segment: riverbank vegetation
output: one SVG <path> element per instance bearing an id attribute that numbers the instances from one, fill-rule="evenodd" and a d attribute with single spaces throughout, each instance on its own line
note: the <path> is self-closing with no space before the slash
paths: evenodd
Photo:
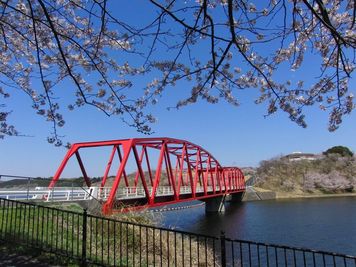
<path id="1" fill-rule="evenodd" d="M 215 250 L 218 243 L 217 239 L 203 236 L 165 229 L 147 224 L 149 220 L 143 221 L 143 217 L 126 215 L 126 220 L 122 221 L 125 215 L 113 218 L 106 218 L 84 213 L 12 201 L 2 200 L 0 207 L 0 240 L 14 240 L 20 244 L 32 248 L 46 251 L 59 255 L 68 256 L 68 258 L 81 260 L 84 256 L 87 262 L 110 266 L 114 265 L 125 266 L 167 266 L 172 265 L 181 266 L 185 265 L 206 266 L 218 265 Z M 74 262 L 73 266 L 78 266 Z"/>
<path id="2" fill-rule="evenodd" d="M 330 153 L 328 152 L 310 159 L 304 159 L 292 160 L 288 157 L 279 157 L 268 160 L 262 161 L 256 171 L 256 186 L 275 191 L 301 193 L 350 193 L 356 191 L 356 159 L 351 153 Z"/>
<path id="3" fill-rule="evenodd" d="M 4 188 L 8 189 L 12 188 L 23 189 L 28 187 L 32 188 L 39 187 L 48 187 L 53 177 L 47 178 L 38 177 L 34 178 L 32 177 L 27 179 L 25 178 L 19 179 L 15 178 L 6 180 L 0 180 L 0 188 Z M 58 180 L 56 186 L 63 187 L 74 187 L 83 186 L 84 182 L 84 178 L 82 177 L 78 177 L 80 178 L 70 178 L 62 179 Z"/>

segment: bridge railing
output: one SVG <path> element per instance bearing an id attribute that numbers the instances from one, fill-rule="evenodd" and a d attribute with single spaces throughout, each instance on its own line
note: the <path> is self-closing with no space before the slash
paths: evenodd
<path id="1" fill-rule="evenodd" d="M 80 187 L 68 187 L 54 188 L 50 190 L 47 188 L 39 187 L 34 188 L 30 188 L 26 190 L 4 189 L 0 189 L 0 197 L 3 198 L 17 200 L 33 200 L 56 201 L 63 201 L 84 200 L 92 198 L 92 189 L 84 189 Z"/>
<path id="2" fill-rule="evenodd" d="M 91 215 L 85 209 L 83 213 L 63 210 L 51 207 L 0 198 L 0 241 L 29 247 L 55 254 L 56 256 L 63 255 L 65 259 L 71 259 L 77 261 L 82 266 L 90 265 L 111 266 L 214 266 L 218 267 L 233 266 L 294 266 L 333 266 L 356 267 L 356 257 L 341 254 L 301 248 L 230 239 L 222 234 L 217 237 L 127 222 Z"/>

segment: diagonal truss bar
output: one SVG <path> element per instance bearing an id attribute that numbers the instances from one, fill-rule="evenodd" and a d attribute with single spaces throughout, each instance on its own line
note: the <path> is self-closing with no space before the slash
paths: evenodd
<path id="1" fill-rule="evenodd" d="M 136 146 L 133 146 L 134 156 L 136 160 L 137 165 L 139 174 L 141 178 L 141 179 L 144 189 L 147 199 L 149 196 L 149 191 L 146 182 L 143 170 L 141 165 L 143 153 L 142 155 L 140 159 L 139 159 L 137 150 Z M 135 179 L 135 186 L 135 188 L 137 184 Z M 144 151 L 143 149 L 142 151 Z"/>
<path id="2" fill-rule="evenodd" d="M 157 167 L 154 181 L 152 189 L 152 191 L 151 195 L 149 199 L 149 204 L 153 204 L 154 202 L 157 189 L 160 180 L 161 174 L 161 172 L 163 161 L 165 149 L 166 146 L 162 145 L 160 152 L 160 154 Z M 164 142 L 163 143 L 164 145 Z"/>
<path id="3" fill-rule="evenodd" d="M 84 166 L 80 156 L 79 151 L 76 151 L 75 154 L 79 164 L 81 170 L 85 181 L 88 187 L 92 186 L 91 185 L 91 183 L 89 179 Z"/>
<path id="4" fill-rule="evenodd" d="M 147 148 L 147 146 L 144 146 L 145 153 L 145 157 L 148 170 L 150 181 L 151 186 L 153 186 L 153 181 L 151 168 L 150 164 L 149 159 Z"/>
<path id="5" fill-rule="evenodd" d="M 170 158 L 167 147 L 167 144 L 165 144 L 165 148 L 166 152 L 165 154 L 167 170 L 167 175 L 169 183 L 169 184 L 172 188 L 175 196 L 176 193 L 176 188 L 175 177 L 177 176 L 173 176 L 173 172 Z"/>
<path id="6" fill-rule="evenodd" d="M 138 158 L 140 159 L 136 158 L 137 151 L 136 146 L 134 147 L 135 151 L 135 155 L 136 161 L 139 163 L 140 167 L 142 163 L 145 150 L 144 148 L 146 147 L 144 145 L 141 151 L 140 158 Z M 135 181 L 134 183 L 135 187 L 137 186 L 139 174 L 139 169 L 136 173 L 135 177 Z M 142 166 L 141 169 L 142 171 Z"/>
<path id="7" fill-rule="evenodd" d="M 123 173 L 126 187 L 130 186 L 129 185 L 128 179 L 126 173 L 125 169 L 124 168 Z M 120 163 L 121 166 L 123 160 L 122 157 L 119 145 L 117 148 L 117 150 Z"/>
<path id="8" fill-rule="evenodd" d="M 111 167 L 112 163 L 117 147 L 118 146 L 114 145 L 112 151 L 110 155 L 109 161 L 105 170 L 105 172 L 101 183 L 101 187 L 104 187 L 105 186 L 108 175 L 109 172 Z"/>
<path id="9" fill-rule="evenodd" d="M 121 177 L 125 171 L 125 166 L 129 156 L 132 146 L 132 141 L 124 143 L 123 144 L 124 156 L 122 160 L 111 189 L 109 196 L 107 200 L 103 206 L 103 213 L 106 214 L 111 213 L 112 208 L 115 198 L 116 193 L 121 179 Z"/>

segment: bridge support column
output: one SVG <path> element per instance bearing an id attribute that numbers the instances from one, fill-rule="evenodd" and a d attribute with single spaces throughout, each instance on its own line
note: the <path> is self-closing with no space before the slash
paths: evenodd
<path id="1" fill-rule="evenodd" d="M 217 196 L 219 197 L 214 197 L 202 200 L 205 202 L 205 211 L 208 212 L 224 212 L 225 210 L 225 203 L 224 205 L 225 200 L 225 196 Z"/>
<path id="2" fill-rule="evenodd" d="M 230 195 L 229 200 L 229 202 L 241 202 L 244 195 L 244 192 L 238 192 L 240 193 L 235 193 Z"/>

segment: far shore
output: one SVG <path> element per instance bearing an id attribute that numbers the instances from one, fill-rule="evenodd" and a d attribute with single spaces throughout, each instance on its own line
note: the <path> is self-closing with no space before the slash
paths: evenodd
<path id="1" fill-rule="evenodd" d="M 260 199 L 261 200 L 276 199 L 280 200 L 287 199 L 292 199 L 311 198 L 321 198 L 342 197 L 356 197 L 356 192 L 350 193 L 318 193 L 286 192 L 281 192 L 269 190 L 257 187 L 254 188 L 255 193 L 257 193 Z M 273 197 L 271 199 L 271 196 L 275 196 Z"/>
<path id="2" fill-rule="evenodd" d="M 276 199 L 282 199 L 301 198 L 321 198 L 340 197 L 356 197 L 356 193 L 338 193 L 320 194 L 296 194 L 292 193 L 276 192 Z"/>

